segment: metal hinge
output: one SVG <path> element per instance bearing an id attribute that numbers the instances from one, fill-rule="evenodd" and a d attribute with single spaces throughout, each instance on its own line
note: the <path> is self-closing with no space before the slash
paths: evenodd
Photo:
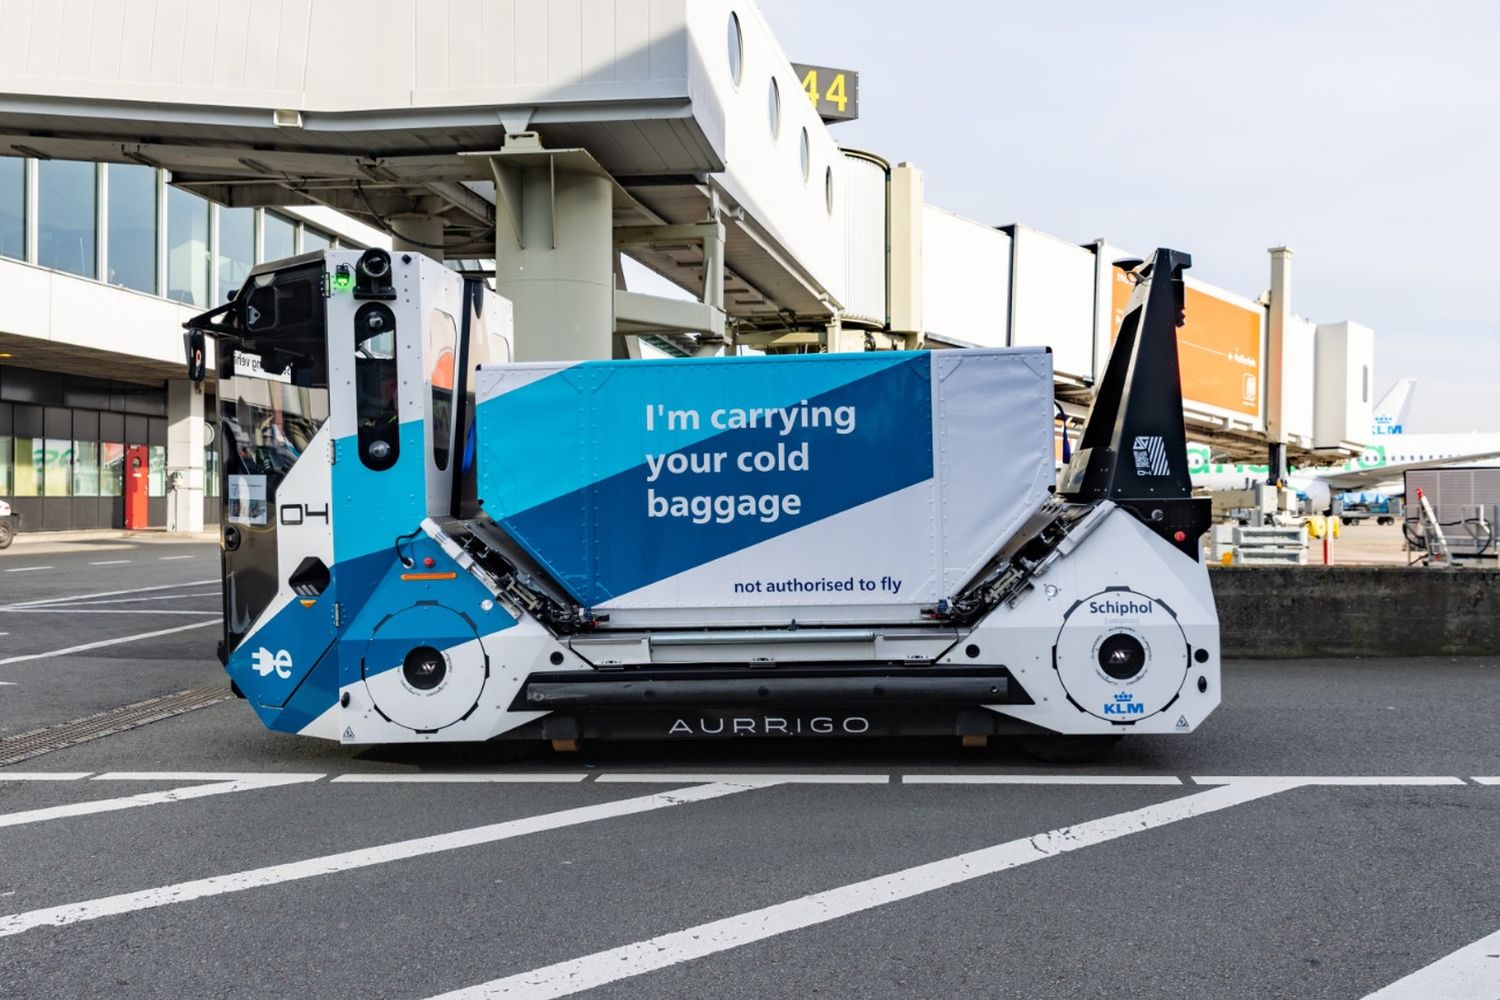
<path id="1" fill-rule="evenodd" d="M 336 464 L 337 460 L 337 443 L 335 439 L 330 436 L 328 444 L 328 462 L 331 466 Z"/>
<path id="2" fill-rule="evenodd" d="M 341 627 L 341 603 L 335 601 L 332 607 L 332 616 L 333 626 L 336 630 Z"/>

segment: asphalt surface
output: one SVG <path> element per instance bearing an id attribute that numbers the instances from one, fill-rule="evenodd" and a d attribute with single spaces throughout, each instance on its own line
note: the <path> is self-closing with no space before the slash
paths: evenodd
<path id="1" fill-rule="evenodd" d="M 1500 776 L 1500 659 L 1228 663 L 1223 706 L 1197 734 L 1127 740 L 1107 761 L 1073 768 L 1039 766 L 1007 746 L 967 752 L 945 740 L 586 745 L 578 755 L 541 751 L 518 761 L 497 747 L 350 748 L 265 732 L 243 702 L 230 701 L 0 768 L 0 997 L 438 997 L 658 997 L 1359 998 L 1390 987 L 1380 1000 L 1500 999 L 1500 941 L 1461 963 L 1470 978 L 1391 985 L 1500 930 L 1500 786 L 1473 779 Z M 0 725 L 3 737 L 176 690 L 225 684 L 212 652 L 216 625 L 52 656 L 54 651 L 215 620 L 217 562 L 213 546 L 143 543 L 117 549 L 0 554 Z"/>

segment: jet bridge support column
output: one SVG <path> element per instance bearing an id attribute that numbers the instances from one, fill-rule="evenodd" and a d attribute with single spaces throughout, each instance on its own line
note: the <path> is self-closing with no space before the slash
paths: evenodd
<path id="1" fill-rule="evenodd" d="M 1287 480 L 1290 475 L 1287 458 L 1287 434 L 1285 424 L 1285 386 L 1286 330 L 1291 318 L 1291 258 L 1294 252 L 1288 247 L 1270 248 L 1271 262 L 1271 284 L 1269 298 L 1267 361 L 1265 376 L 1266 428 L 1268 443 L 1268 485 L 1278 485 Z"/>
<path id="2" fill-rule="evenodd" d="M 613 181 L 584 150 L 545 150 L 528 135 L 510 137 L 504 150 L 489 156 L 497 190 L 496 291 L 513 303 L 516 357 L 519 361 L 610 359 L 614 349 L 614 247 L 612 237 Z"/>
<path id="3" fill-rule="evenodd" d="M 391 216 L 388 220 L 392 233 L 392 249 L 397 252 L 416 252 L 439 261 L 444 259 L 444 225 L 442 217 L 425 214 L 399 214 Z"/>

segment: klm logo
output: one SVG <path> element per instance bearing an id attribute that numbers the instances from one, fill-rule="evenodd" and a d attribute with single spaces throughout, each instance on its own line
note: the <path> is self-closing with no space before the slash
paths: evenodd
<path id="1" fill-rule="evenodd" d="M 1126 716 L 1145 715 L 1145 705 L 1135 702 L 1133 693 L 1121 692 L 1113 695 L 1113 701 L 1104 705 L 1104 714 L 1108 716 Z M 1125 651 L 1117 651 L 1115 655 L 1118 656 Z"/>
<path id="2" fill-rule="evenodd" d="M 273 653 L 265 647 L 261 647 L 252 656 L 252 668 L 262 677 L 267 677 L 274 672 L 280 679 L 289 679 L 292 673 L 293 661 L 291 654 L 285 649 L 279 650 Z"/>

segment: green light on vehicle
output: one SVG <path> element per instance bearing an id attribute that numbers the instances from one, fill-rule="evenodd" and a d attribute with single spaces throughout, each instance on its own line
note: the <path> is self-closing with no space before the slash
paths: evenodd
<path id="1" fill-rule="evenodd" d="M 339 265 L 333 277 L 333 286 L 336 291 L 347 291 L 353 286 L 353 277 L 352 272 L 347 265 Z"/>

